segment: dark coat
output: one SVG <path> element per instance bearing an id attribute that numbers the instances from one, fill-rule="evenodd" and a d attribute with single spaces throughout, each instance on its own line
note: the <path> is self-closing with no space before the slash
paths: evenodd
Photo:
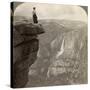
<path id="1" fill-rule="evenodd" d="M 33 14 L 33 21 L 34 23 L 38 23 L 37 16 L 36 14 Z"/>

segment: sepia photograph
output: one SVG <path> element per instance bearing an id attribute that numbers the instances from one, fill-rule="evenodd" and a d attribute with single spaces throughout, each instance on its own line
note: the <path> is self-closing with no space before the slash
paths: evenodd
<path id="1" fill-rule="evenodd" d="M 88 84 L 88 6 L 77 5 L 57 4 L 44 3 L 26 2 L 11 2 L 10 12 L 11 22 L 11 49 L 11 87 L 14 88 L 18 88 L 37 87 L 52 86 L 73 85 Z"/>

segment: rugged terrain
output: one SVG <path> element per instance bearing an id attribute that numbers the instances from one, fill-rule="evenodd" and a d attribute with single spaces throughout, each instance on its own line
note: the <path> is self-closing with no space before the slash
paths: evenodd
<path id="1" fill-rule="evenodd" d="M 13 33 L 13 44 L 12 42 L 13 47 L 12 51 L 13 57 L 12 56 L 13 60 L 10 62 L 12 63 L 11 74 L 12 81 L 11 82 L 11 87 L 16 88 L 20 88 L 25 87 L 25 86 L 27 83 L 29 79 L 28 78 L 29 67 L 31 67 L 31 66 L 37 59 L 37 54 L 39 47 L 39 42 L 38 38 L 37 38 L 39 34 L 43 34 L 44 32 L 43 27 L 39 24 L 36 25 L 36 24 L 31 23 L 24 20 L 24 21 L 15 22 L 14 25 L 12 23 L 13 27 L 12 31 Z"/>
<path id="2" fill-rule="evenodd" d="M 87 79 L 87 67 L 88 67 L 87 63 L 88 63 L 87 59 L 88 55 L 87 48 L 87 23 L 79 21 L 61 20 L 52 20 L 47 19 L 43 20 L 39 20 L 39 22 L 42 26 L 44 29 L 45 33 L 38 36 L 39 44 L 38 42 L 39 48 L 39 49 L 36 55 L 34 56 L 29 56 L 28 61 L 30 64 L 31 60 L 30 58 L 35 58 L 35 62 L 30 66 L 29 67 L 29 74 L 27 71 L 26 78 L 28 78 L 28 82 L 26 86 L 27 87 L 39 86 L 56 85 L 64 85 L 81 84 L 85 84 L 88 82 Z M 20 17 L 15 17 L 15 20 L 13 21 L 21 21 L 16 23 L 18 24 L 22 21 L 24 25 L 26 21 L 27 22 L 29 23 L 33 21 L 32 20 Z M 27 34 L 26 37 L 27 37 L 26 40 L 28 39 L 27 35 L 28 36 L 31 38 L 26 31 L 26 29 L 23 28 L 22 25 L 20 31 L 22 34 L 22 29 L 23 29 L 25 33 L 23 34 Z M 31 29 L 27 29 L 31 33 L 35 32 Z M 25 47 L 27 48 L 27 52 L 28 50 L 29 45 Z M 20 52 L 16 51 L 18 52 L 16 56 L 20 55 L 18 53 Z M 35 47 L 31 45 L 30 43 L 30 48 L 31 47 Z M 25 67 L 27 67 L 27 63 L 26 62 Z M 32 24 L 29 25 L 32 26 Z M 22 37 L 21 40 L 23 40 Z M 25 71 L 27 70 L 22 70 Z M 18 38 L 20 38 L 19 36 Z M 18 41 L 19 39 L 16 41 Z"/>
<path id="3" fill-rule="evenodd" d="M 87 83 L 87 24 L 84 22 L 78 21 L 60 20 L 40 20 L 39 23 L 42 24 L 43 27 L 45 31 L 46 32 L 38 37 L 39 41 L 39 50 L 37 55 L 37 59 L 35 63 L 30 67 L 29 72 L 29 81 L 27 85 L 25 86 L 38 86 L 55 85 L 62 85 L 79 84 L 83 84 Z"/>

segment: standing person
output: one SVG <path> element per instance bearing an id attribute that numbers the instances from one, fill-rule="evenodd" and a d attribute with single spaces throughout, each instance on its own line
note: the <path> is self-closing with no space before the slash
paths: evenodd
<path id="1" fill-rule="evenodd" d="M 36 7 L 33 7 L 33 13 L 32 11 L 33 17 L 33 21 L 34 23 L 38 23 L 38 22 L 37 18 L 38 20 L 36 13 Z"/>

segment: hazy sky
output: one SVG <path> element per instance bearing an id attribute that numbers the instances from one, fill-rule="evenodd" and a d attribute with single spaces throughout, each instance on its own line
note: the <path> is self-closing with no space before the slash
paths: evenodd
<path id="1" fill-rule="evenodd" d="M 47 4 L 33 3 L 24 3 L 20 5 L 16 8 L 16 9 L 14 13 L 15 16 L 20 16 L 31 17 L 32 19 L 32 8 L 35 7 L 36 7 L 36 9 L 37 15 L 39 19 L 65 19 L 74 20 L 85 21 L 86 23 L 87 19 L 87 14 L 86 13 L 81 7 L 73 5 L 63 5 L 51 4 Z"/>

